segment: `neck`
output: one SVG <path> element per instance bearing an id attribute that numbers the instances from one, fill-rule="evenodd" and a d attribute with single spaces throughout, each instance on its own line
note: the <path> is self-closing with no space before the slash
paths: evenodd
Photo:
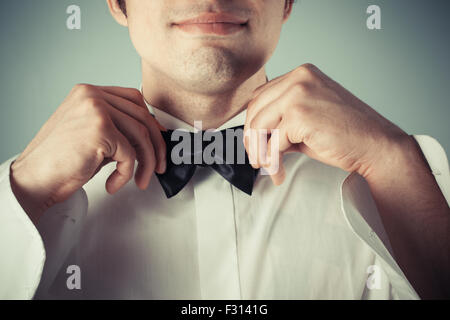
<path id="1" fill-rule="evenodd" d="M 210 129 L 215 129 L 219 127 L 227 121 L 245 109 L 255 89 L 267 82 L 266 73 L 263 67 L 251 77 L 236 87 L 227 91 L 215 94 L 211 94 L 188 91 L 178 86 L 172 81 L 166 80 L 160 75 L 155 74 L 150 68 L 146 68 L 143 63 L 142 73 L 143 75 L 143 95 L 147 102 L 151 105 L 193 126 L 195 121 L 202 121 L 203 130 Z"/>

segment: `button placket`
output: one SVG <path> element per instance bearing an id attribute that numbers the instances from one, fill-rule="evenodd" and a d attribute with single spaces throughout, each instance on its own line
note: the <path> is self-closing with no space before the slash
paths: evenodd
<path id="1" fill-rule="evenodd" d="M 199 166 L 192 180 L 194 188 L 197 224 L 198 258 L 201 293 L 203 299 L 240 299 L 240 294 L 239 271 L 237 258 L 236 227 L 235 223 L 233 197 L 230 183 L 223 179 L 219 174 L 208 167 L 202 167 Z"/>

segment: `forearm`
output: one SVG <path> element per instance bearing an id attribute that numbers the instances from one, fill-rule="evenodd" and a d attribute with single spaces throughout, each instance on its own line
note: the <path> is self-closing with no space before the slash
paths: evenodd
<path id="1" fill-rule="evenodd" d="M 398 144 L 394 145 L 383 161 L 376 166 L 364 176 L 368 183 L 392 246 L 396 260 L 418 293 L 423 298 L 429 298 L 450 297 L 450 209 L 418 145 L 412 136 Z"/>

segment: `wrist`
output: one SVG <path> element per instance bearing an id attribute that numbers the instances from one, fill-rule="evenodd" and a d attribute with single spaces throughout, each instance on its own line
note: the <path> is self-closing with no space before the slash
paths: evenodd
<path id="1" fill-rule="evenodd" d="M 40 188 L 38 184 L 33 181 L 31 175 L 26 174 L 16 160 L 10 165 L 10 182 L 11 188 L 17 200 L 34 224 L 37 223 L 44 212 L 50 207 L 48 199 L 51 199 L 46 194 L 44 188 Z"/>
<path id="2" fill-rule="evenodd" d="M 426 160 L 423 155 L 421 150 L 414 137 L 405 133 L 385 142 L 384 145 L 379 147 L 377 153 L 370 165 L 360 174 L 370 183 L 384 184 L 389 184 L 393 181 L 406 181 L 406 176 L 410 179 L 419 179 L 425 176 L 431 176 L 431 171 Z"/>

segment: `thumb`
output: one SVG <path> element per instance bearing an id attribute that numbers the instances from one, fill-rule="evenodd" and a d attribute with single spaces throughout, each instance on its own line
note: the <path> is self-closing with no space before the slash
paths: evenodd
<path id="1" fill-rule="evenodd" d="M 282 153 L 279 153 L 278 160 L 279 161 L 271 161 L 264 167 L 263 168 L 271 178 L 273 184 L 277 186 L 282 184 L 284 182 L 285 176 L 285 169 L 283 163 L 283 157 Z"/>

